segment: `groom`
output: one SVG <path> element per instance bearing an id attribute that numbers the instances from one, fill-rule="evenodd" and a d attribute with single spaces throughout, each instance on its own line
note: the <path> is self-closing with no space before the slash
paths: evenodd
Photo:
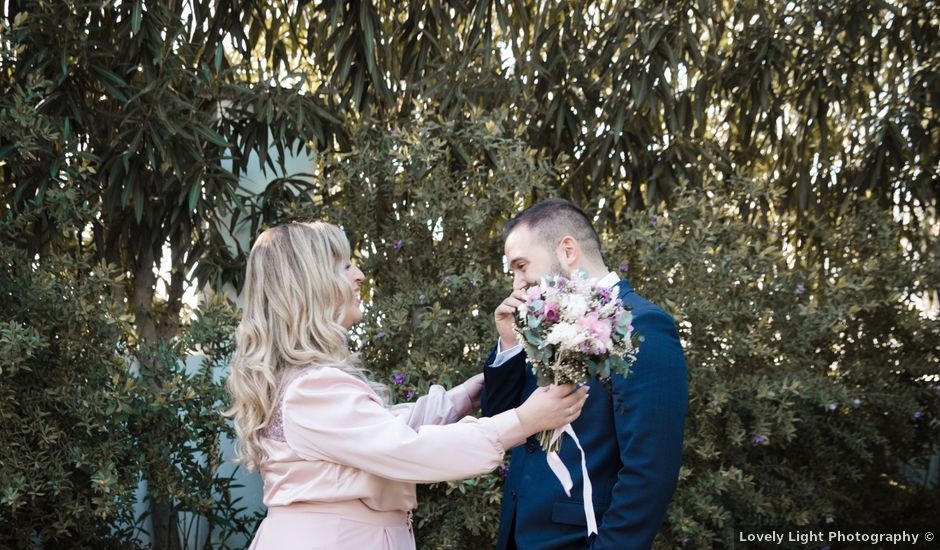
<path id="1" fill-rule="evenodd" d="M 569 276 L 581 268 L 600 286 L 617 288 L 625 306 L 632 308 L 634 330 L 644 338 L 628 377 L 613 374 L 609 390 L 603 383 L 591 381 L 590 396 L 579 418 L 572 424 L 586 455 L 598 528 L 597 535 L 587 536 L 582 490 L 581 457 L 573 441 L 565 436 L 560 455 L 575 482 L 569 498 L 547 464 L 546 456 L 534 437 L 512 450 L 510 468 L 505 484 L 497 549 L 541 550 L 552 549 L 634 550 L 649 549 L 662 522 L 676 485 L 681 461 L 684 420 L 688 402 L 686 367 L 673 317 L 634 292 L 629 283 L 607 269 L 602 258 L 600 241 L 590 220 L 581 209 L 567 201 L 555 199 L 536 203 L 508 222 L 503 232 L 505 254 L 514 278 L 513 291 L 494 312 L 499 341 L 484 366 L 485 382 L 482 403 L 484 415 L 491 416 L 520 405 L 536 387 L 536 380 L 512 329 L 517 307 L 525 301 L 524 288 L 538 282 L 543 274 Z"/>

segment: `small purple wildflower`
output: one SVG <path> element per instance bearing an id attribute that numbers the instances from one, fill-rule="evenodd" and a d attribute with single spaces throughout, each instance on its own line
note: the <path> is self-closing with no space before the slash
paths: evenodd
<path id="1" fill-rule="evenodd" d="M 826 521 L 827 524 L 831 524 L 834 523 L 834 518 L 832 517 L 826 517 L 825 521 Z"/>
<path id="2" fill-rule="evenodd" d="M 838 404 L 836 403 L 831 403 L 828 405 L 828 409 L 829 411 L 833 411 L 837 410 L 838 406 Z"/>
<path id="3" fill-rule="evenodd" d="M 502 467 L 502 466 L 497 469 L 497 471 L 499 476 L 501 477 L 505 477 L 508 473 L 509 469 L 506 467 Z"/>
<path id="4" fill-rule="evenodd" d="M 376 339 L 381 339 L 385 337 L 387 335 L 383 332 L 378 332 L 380 333 L 376 334 Z"/>
<path id="5" fill-rule="evenodd" d="M 805 293 L 806 287 L 802 284 L 798 284 L 796 287 L 795 292 L 797 295 L 801 295 Z"/>
<path id="6" fill-rule="evenodd" d="M 397 129 L 398 128 L 394 128 L 390 131 L 390 135 L 393 137 L 397 137 L 399 133 Z"/>
<path id="7" fill-rule="evenodd" d="M 658 221 L 658 216 L 654 214 L 652 217 L 652 225 L 657 225 Z"/>
<path id="8" fill-rule="evenodd" d="M 756 435 L 751 438 L 753 442 L 758 444 L 762 444 L 767 442 L 767 438 L 763 436 L 759 435 Z"/>
<path id="9" fill-rule="evenodd" d="M 401 240 L 397 240 L 392 244 L 393 248 L 397 250 L 401 249 L 405 241 Z"/>
<path id="10" fill-rule="evenodd" d="M 627 272 L 629 268 L 629 264 L 625 262 L 620 264 L 619 269 L 620 272 Z"/>
<path id="11" fill-rule="evenodd" d="M 922 412 L 918 410 L 913 413 L 913 415 L 912 415 L 915 420 L 920 419 L 922 416 Z"/>
<path id="12" fill-rule="evenodd" d="M 445 276 L 443 280 L 443 283 L 446 285 L 451 285 L 453 281 L 453 278 L 450 276 Z"/>
<path id="13" fill-rule="evenodd" d="M 419 295 L 418 300 L 420 305 L 424 305 L 425 304 L 426 298 L 424 294 L 420 294 L 422 295 Z"/>
<path id="14" fill-rule="evenodd" d="M 406 394 L 406 398 L 409 399 L 413 398 L 414 396 L 415 395 L 413 390 L 408 390 Z"/>
<path id="15" fill-rule="evenodd" d="M 396 373 L 392 378 L 395 383 L 401 385 L 404 381 L 404 375 L 401 373 Z"/>
<path id="16" fill-rule="evenodd" d="M 686 537 L 681 540 L 683 546 L 687 546 L 689 544 L 690 540 L 688 537 Z"/>

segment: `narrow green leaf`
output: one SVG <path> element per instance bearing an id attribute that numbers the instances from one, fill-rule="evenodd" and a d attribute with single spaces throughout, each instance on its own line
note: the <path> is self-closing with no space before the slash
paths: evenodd
<path id="1" fill-rule="evenodd" d="M 134 4 L 132 11 L 131 29 L 133 34 L 136 34 L 140 31 L 142 14 L 142 0 L 137 0 Z"/>

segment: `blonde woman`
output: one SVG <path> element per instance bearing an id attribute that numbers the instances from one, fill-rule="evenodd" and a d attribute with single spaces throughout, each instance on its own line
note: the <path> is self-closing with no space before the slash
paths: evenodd
<path id="1" fill-rule="evenodd" d="M 537 391 L 519 407 L 489 418 L 466 416 L 478 407 L 482 385 L 481 374 L 448 391 L 437 385 L 416 402 L 391 406 L 389 388 L 370 379 L 356 355 L 348 349 L 346 330 L 360 319 L 359 286 L 365 275 L 352 263 L 348 241 L 340 229 L 327 223 L 288 223 L 261 233 L 250 252 L 244 288 L 245 305 L 236 337 L 237 347 L 228 384 L 241 464 L 260 471 L 264 484 L 263 502 L 269 509 L 252 542 L 252 550 L 349 548 L 402 550 L 415 548 L 409 513 L 416 505 L 415 484 L 467 478 L 489 472 L 500 464 L 505 452 L 539 431 L 561 427 L 577 418 L 586 399 L 586 391 L 563 386 Z"/>

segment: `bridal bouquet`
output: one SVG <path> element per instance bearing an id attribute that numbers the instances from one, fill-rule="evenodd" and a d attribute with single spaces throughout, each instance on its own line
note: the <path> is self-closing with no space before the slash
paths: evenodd
<path id="1" fill-rule="evenodd" d="M 636 355 L 637 349 L 633 342 L 632 314 L 617 296 L 618 288 L 597 288 L 588 280 L 585 272 L 581 270 L 571 279 L 560 276 L 542 279 L 541 283 L 528 288 L 525 303 L 518 308 L 515 330 L 533 368 L 539 386 L 573 383 L 580 384 L 595 378 L 607 382 L 612 373 L 627 375 Z M 561 445 L 561 432 L 541 432 L 539 439 L 543 449 L 549 452 L 557 452 Z"/>

